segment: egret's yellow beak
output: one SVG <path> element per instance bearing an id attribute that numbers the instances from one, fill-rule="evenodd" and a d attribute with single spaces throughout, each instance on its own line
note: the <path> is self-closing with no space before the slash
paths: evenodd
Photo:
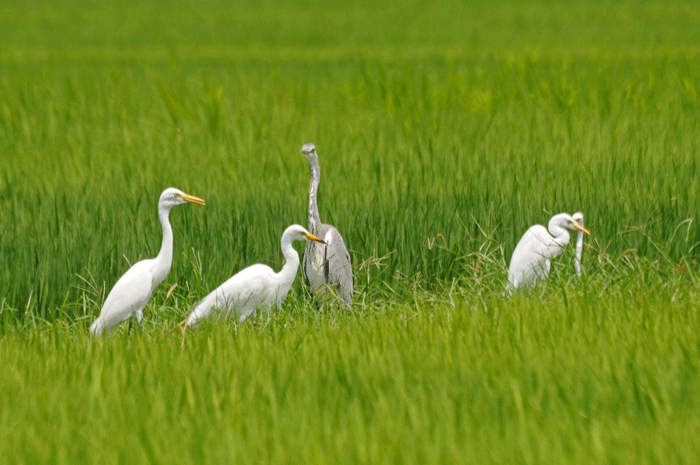
<path id="1" fill-rule="evenodd" d="M 325 244 L 325 242 L 312 234 L 302 232 L 302 233 L 307 239 L 315 241 L 321 243 Z"/>
<path id="2" fill-rule="evenodd" d="M 187 202 L 193 203 L 201 205 L 205 205 L 206 204 L 204 200 L 200 198 L 186 194 L 176 194 L 178 198 L 179 198 Z"/>
<path id="3" fill-rule="evenodd" d="M 575 229 L 588 235 L 590 235 L 591 234 L 589 230 L 575 222 L 572 223 L 572 224 L 574 228 Z"/>

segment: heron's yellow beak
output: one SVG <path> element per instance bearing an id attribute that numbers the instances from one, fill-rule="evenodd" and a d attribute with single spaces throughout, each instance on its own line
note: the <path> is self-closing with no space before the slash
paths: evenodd
<path id="1" fill-rule="evenodd" d="M 302 233 L 307 239 L 315 241 L 321 243 L 325 244 L 325 242 L 312 234 L 302 232 Z"/>
<path id="2" fill-rule="evenodd" d="M 588 235 L 590 235 L 591 234 L 589 230 L 575 222 L 571 224 L 574 226 L 572 227 L 578 231 L 582 232 Z"/>
<path id="3" fill-rule="evenodd" d="M 179 198 L 187 202 L 193 203 L 201 205 L 206 205 L 205 201 L 203 199 L 193 196 L 186 194 L 176 194 L 178 198 Z"/>

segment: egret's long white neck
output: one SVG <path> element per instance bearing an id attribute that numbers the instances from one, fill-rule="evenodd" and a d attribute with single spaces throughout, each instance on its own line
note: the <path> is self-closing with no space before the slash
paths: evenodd
<path id="1" fill-rule="evenodd" d="M 300 261 L 298 253 L 293 247 L 291 238 L 282 236 L 281 248 L 285 259 L 285 263 L 279 273 L 276 274 L 279 281 L 278 296 L 285 297 L 290 290 L 298 269 Z"/>
<path id="2" fill-rule="evenodd" d="M 173 233 L 169 218 L 170 208 L 159 208 L 159 217 L 162 228 L 163 236 L 161 248 L 159 253 L 155 259 L 153 279 L 152 286 L 154 287 L 162 282 L 167 276 L 171 267 L 173 255 Z"/>
<path id="3" fill-rule="evenodd" d="M 554 238 L 555 242 L 560 246 L 557 249 L 555 256 L 561 254 L 570 241 L 570 236 L 569 231 L 565 228 L 557 224 L 550 224 L 548 229 L 550 233 Z"/>
<path id="4" fill-rule="evenodd" d="M 580 277 L 582 273 L 581 268 L 581 262 L 584 236 L 583 232 L 579 231 L 577 235 L 574 265 L 576 273 Z M 584 219 L 582 214 L 578 220 L 579 223 L 583 228 L 584 224 Z"/>
<path id="5" fill-rule="evenodd" d="M 320 167 L 317 159 L 309 159 L 310 174 L 309 195 L 308 218 L 308 230 L 313 234 L 317 234 L 321 224 L 317 202 L 317 194 L 320 181 Z"/>

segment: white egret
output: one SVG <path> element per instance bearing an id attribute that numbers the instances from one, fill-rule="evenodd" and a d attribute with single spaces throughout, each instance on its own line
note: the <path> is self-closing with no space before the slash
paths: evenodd
<path id="1" fill-rule="evenodd" d="M 534 285 L 539 279 L 543 280 L 547 278 L 551 265 L 551 260 L 562 253 L 564 248 L 570 241 L 570 236 L 567 229 L 575 230 L 587 234 L 591 234 L 588 230 L 578 223 L 575 218 L 566 213 L 560 213 L 551 218 L 546 229 L 543 225 L 535 225 L 529 228 L 520 240 L 513 253 L 510 264 L 508 278 L 510 290 L 517 289 L 522 286 Z"/>
<path id="2" fill-rule="evenodd" d="M 291 225 L 284 232 L 281 239 L 281 248 L 285 259 L 285 263 L 280 272 L 276 273 L 268 265 L 256 264 L 244 269 L 236 274 L 206 296 L 189 315 L 184 328 L 195 325 L 200 321 L 210 316 L 214 307 L 230 315 L 238 316 L 241 322 L 251 315 L 255 316 L 256 309 L 279 308 L 285 300 L 295 278 L 299 265 L 299 256 L 292 245 L 293 241 L 302 240 L 309 240 L 322 243 L 321 239 L 310 233 L 300 225 Z"/>
<path id="3" fill-rule="evenodd" d="M 314 143 L 307 143 L 302 147 L 301 151 L 308 160 L 310 171 L 309 200 L 308 213 L 308 228 L 311 233 L 323 239 L 323 243 L 307 242 L 305 248 L 302 268 L 306 284 L 310 287 L 313 294 L 322 302 L 329 299 L 334 295 L 338 297 L 338 301 L 346 305 L 352 305 L 353 283 L 352 267 L 349 253 L 342 237 L 339 232 L 334 226 L 322 223 L 319 216 L 317 201 L 317 194 L 320 181 L 320 167 L 316 150 Z"/>
<path id="4" fill-rule="evenodd" d="M 574 265 L 577 276 L 582 276 L 581 264 L 583 245 L 584 234 L 582 231 L 578 231 L 575 249 L 575 256 Z M 574 219 L 580 226 L 584 227 L 584 216 L 582 212 L 577 212 L 572 215 Z"/>
<path id="5" fill-rule="evenodd" d="M 154 290 L 168 275 L 172 264 L 173 248 L 173 233 L 169 218 L 169 213 L 174 206 L 189 202 L 205 206 L 205 201 L 174 188 L 167 188 L 160 196 L 158 207 L 158 212 L 163 234 L 161 249 L 156 258 L 138 261 L 119 279 L 110 292 L 102 308 L 99 316 L 90 327 L 90 333 L 94 336 L 101 336 L 105 331 L 109 333 L 119 324 L 130 318 L 130 326 L 135 318 L 140 329 L 143 311 Z"/>

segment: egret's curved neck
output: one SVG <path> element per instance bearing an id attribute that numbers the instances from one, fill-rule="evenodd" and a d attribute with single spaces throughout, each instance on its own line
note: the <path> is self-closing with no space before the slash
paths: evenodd
<path id="1" fill-rule="evenodd" d="M 279 279 L 280 287 L 280 294 L 285 296 L 291 287 L 299 267 L 299 255 L 292 245 L 292 241 L 283 237 L 282 242 L 282 250 L 285 260 L 283 267 L 277 275 Z"/>
<path id="2" fill-rule="evenodd" d="M 581 250 L 583 246 L 584 233 L 580 231 L 578 231 L 577 236 L 576 247 L 577 251 L 576 251 L 579 261 L 580 259 Z M 584 218 L 582 214 L 578 219 L 578 222 L 583 228 L 584 224 Z"/>
<path id="3" fill-rule="evenodd" d="M 163 236 L 162 243 L 160 251 L 155 260 L 153 283 L 154 286 L 160 283 L 166 278 L 171 268 L 173 253 L 173 233 L 169 218 L 170 209 L 166 208 L 159 208 L 159 217 L 162 228 Z"/>
<path id="4" fill-rule="evenodd" d="M 557 224 L 558 225 L 550 225 L 549 230 L 550 234 L 554 237 L 555 242 L 561 246 L 562 248 L 567 246 L 570 241 L 570 235 L 567 229 Z"/>
<path id="5" fill-rule="evenodd" d="M 310 174 L 309 195 L 308 218 L 308 229 L 313 234 L 317 234 L 321 224 L 317 202 L 317 194 L 320 181 L 320 167 L 317 159 L 309 159 Z"/>

